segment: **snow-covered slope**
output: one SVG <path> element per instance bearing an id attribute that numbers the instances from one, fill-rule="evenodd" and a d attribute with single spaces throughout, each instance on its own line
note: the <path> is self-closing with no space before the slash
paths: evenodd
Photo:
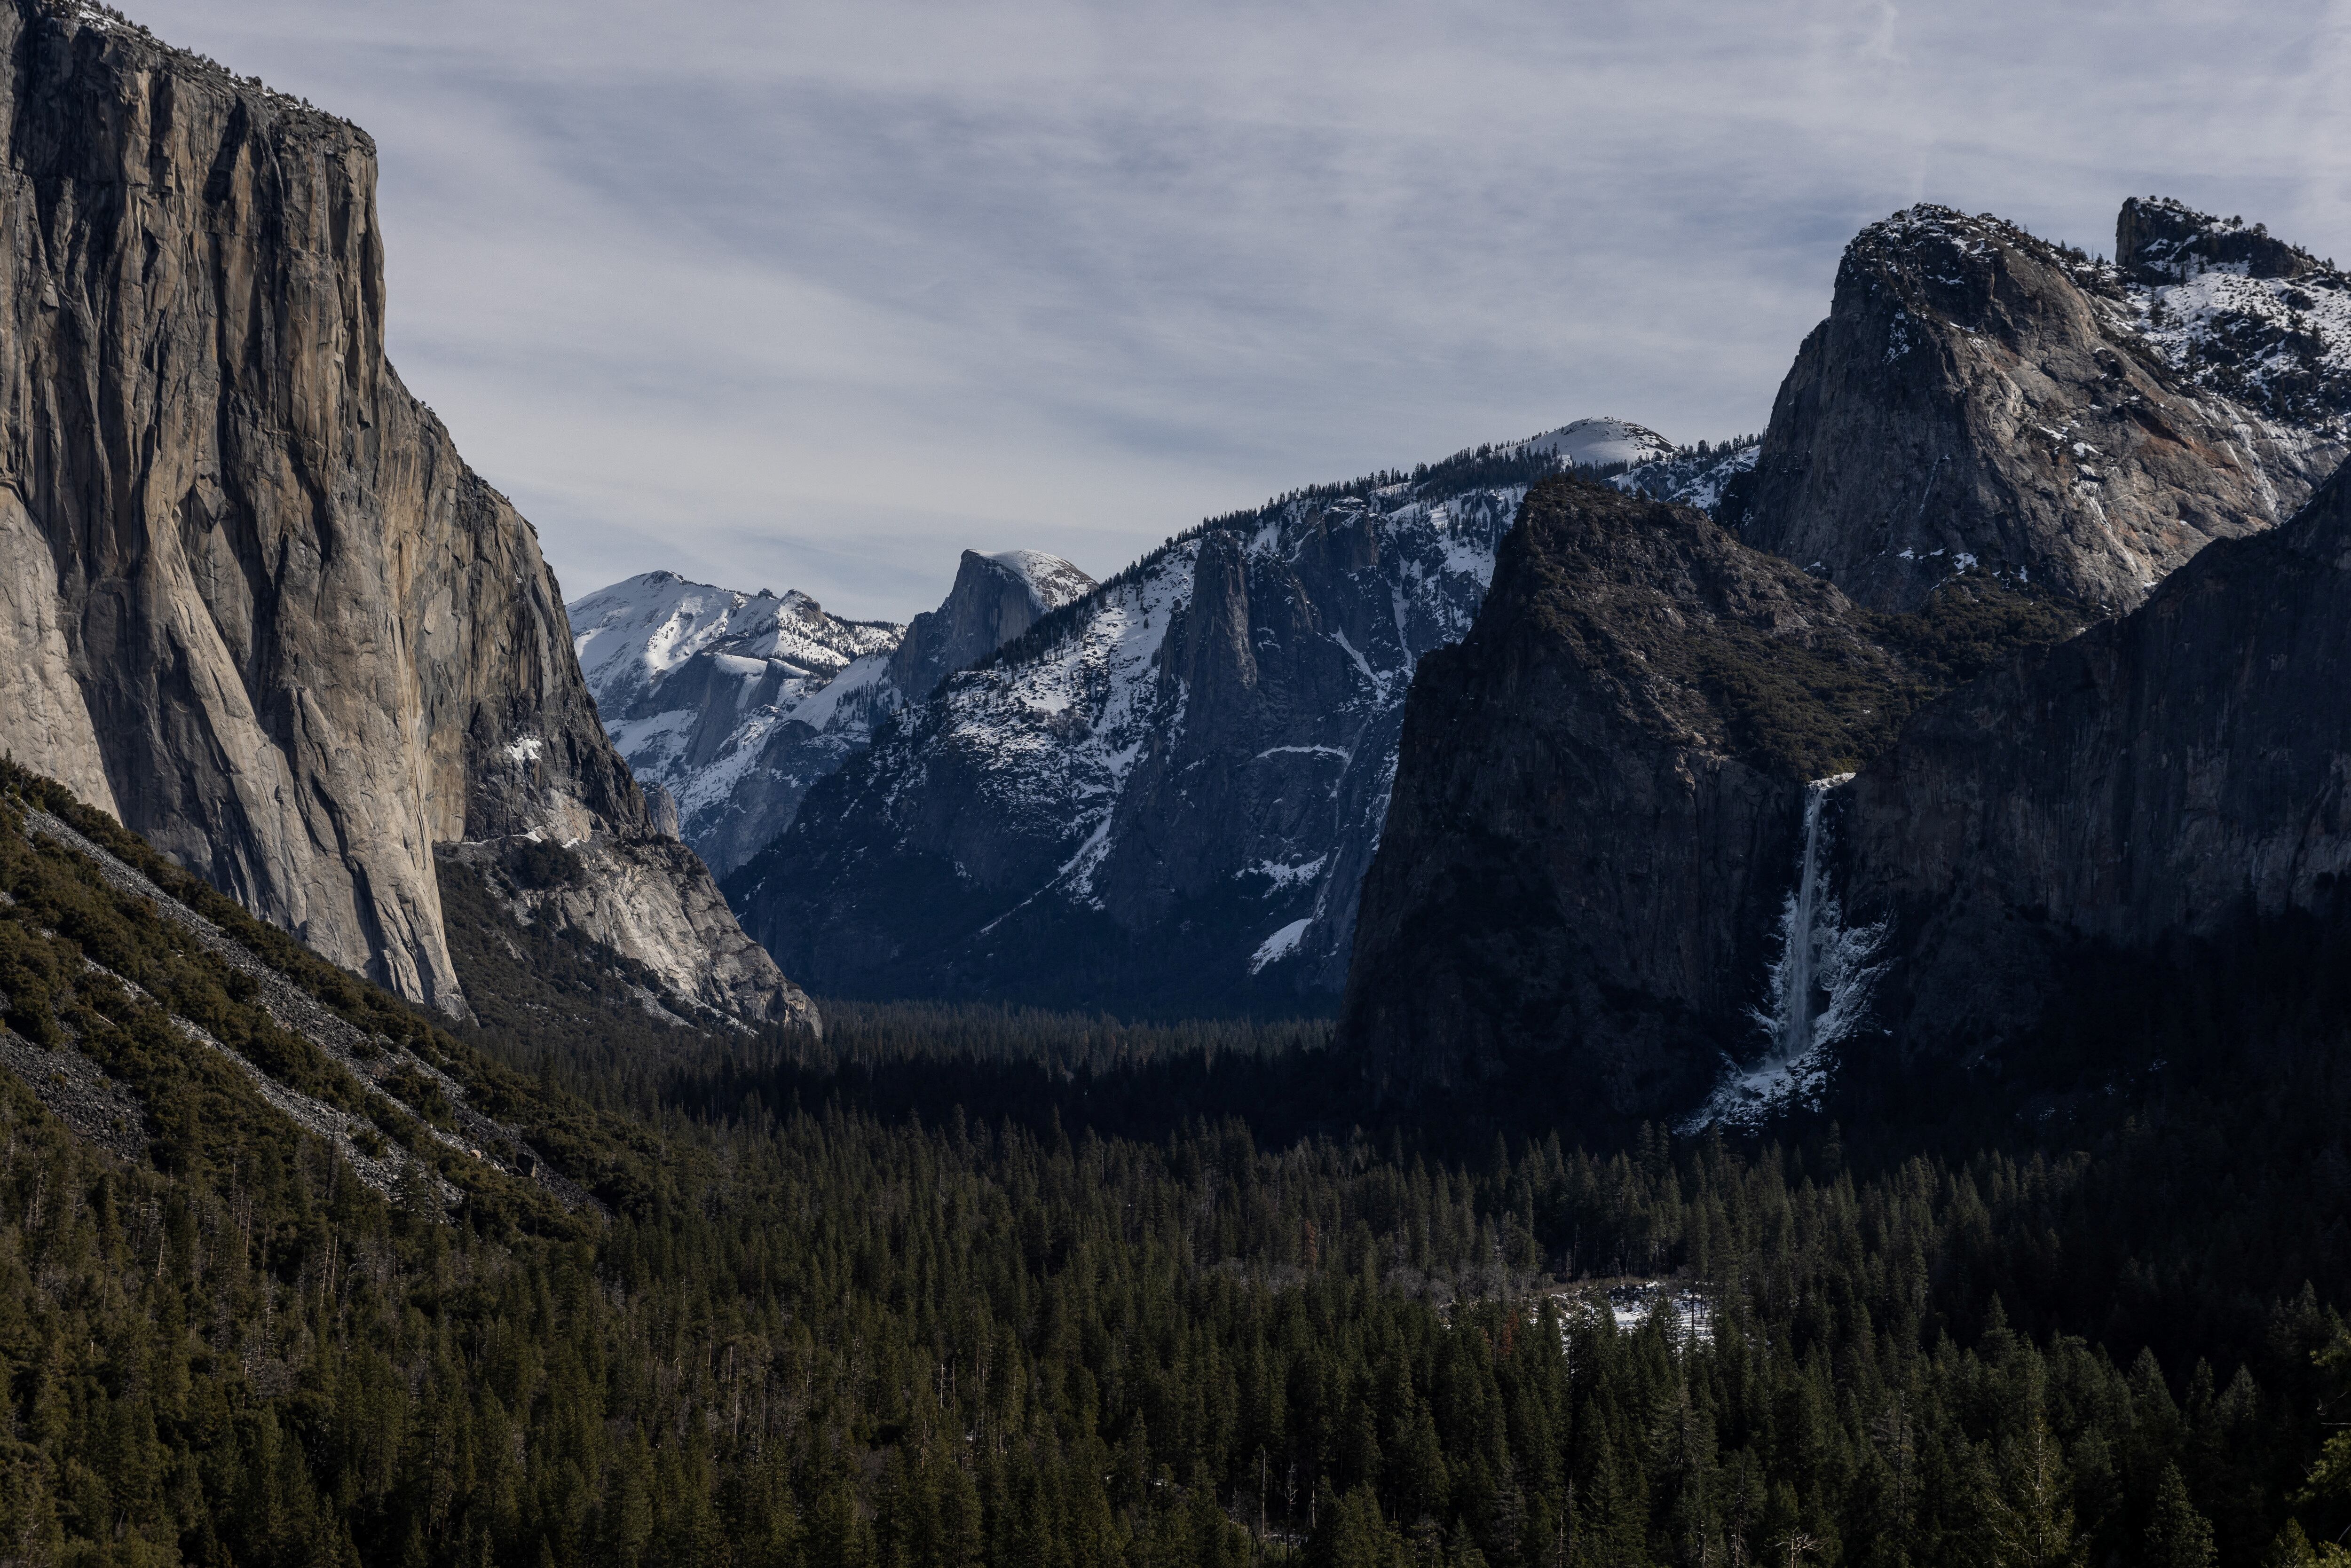
<path id="1" fill-rule="evenodd" d="M 1753 469 L 1761 436 L 1743 435 L 1718 444 L 1702 441 L 1691 447 L 1677 447 L 1654 429 L 1611 417 L 1581 420 L 1519 444 L 1517 451 L 1553 455 L 1577 469 L 1600 471 L 1605 482 L 1625 492 L 1692 507 L 1712 514 L 1720 504 L 1727 486 L 1739 476 Z"/>
<path id="2" fill-rule="evenodd" d="M 1730 484 L 1740 476 L 1753 471 L 1761 448 L 1761 435 L 1748 435 L 1715 445 L 1702 441 L 1691 448 L 1677 449 L 1666 456 L 1649 460 L 1605 481 L 1618 489 L 1716 514 Z"/>
<path id="3" fill-rule="evenodd" d="M 1521 451 L 1553 455 L 1578 468 L 1604 468 L 1618 465 L 1635 465 L 1675 455 L 1674 444 L 1652 429 L 1610 416 L 1581 419 L 1521 443 Z"/>
<path id="4" fill-rule="evenodd" d="M 2351 413 L 2351 275 L 2269 235 L 2263 225 L 2202 214 L 2173 200 L 2152 198 L 2126 203 L 2117 230 L 2116 273 L 2130 325 L 2182 379 L 2286 423 L 2341 434 Z"/>
<path id="5" fill-rule="evenodd" d="M 753 593 L 695 583 L 665 571 L 647 573 L 587 596 L 569 606 L 576 647 L 605 727 L 643 785 L 665 790 L 676 804 L 678 834 L 723 876 L 787 827 L 810 787 L 868 741 L 875 720 L 1026 630 L 1040 617 L 1092 589 L 1094 580 L 1067 561 L 1037 551 L 1013 550 L 988 557 L 966 551 L 956 583 L 941 605 L 907 626 L 835 618 L 803 593 Z"/>
<path id="6" fill-rule="evenodd" d="M 1359 885 L 1384 818 L 1405 694 L 1419 657 L 1464 635 L 1483 600 L 1497 546 L 1531 480 L 1563 465 L 1555 451 L 1526 443 L 1466 453 L 1400 481 L 1321 486 L 1212 523 L 1169 543 L 890 722 L 867 751 L 811 792 L 792 829 L 727 881 L 730 900 L 769 950 L 808 966 L 814 984 L 842 993 L 1008 997 L 1123 1010 L 1319 1005 L 1343 984 Z"/>
<path id="7" fill-rule="evenodd" d="M 1039 602 L 1052 610 L 1074 601 L 1097 587 L 1096 580 L 1069 561 L 1043 552 L 1016 549 L 983 558 L 1018 578 Z"/>
<path id="8" fill-rule="evenodd" d="M 721 874 L 752 853 L 788 821 L 809 786 L 864 742 L 904 627 L 834 618 L 804 593 L 744 592 L 690 581 L 670 572 L 654 570 L 586 596 L 568 606 L 577 653 L 608 732 L 643 785 L 664 789 L 676 803 L 679 836 Z"/>

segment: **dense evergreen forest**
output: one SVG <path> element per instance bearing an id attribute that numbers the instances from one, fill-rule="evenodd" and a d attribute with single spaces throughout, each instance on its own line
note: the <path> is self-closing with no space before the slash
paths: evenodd
<path id="1" fill-rule="evenodd" d="M 1914 1136 L 1865 1075 L 1849 1100 L 1747 1140 L 1640 1130 L 1619 1146 L 1567 1146 L 1532 1113 L 1384 1106 L 1357 1098 L 1320 1024 L 1165 1026 L 963 1009 L 836 1005 L 824 1040 L 681 1029 L 622 1002 L 610 972 L 540 934 L 489 944 L 494 888 L 446 883 L 479 1021 L 452 1030 L 329 968 L 35 778 L 0 777 L 0 1004 L 26 1049 L 92 1062 L 146 1107 L 126 1158 L 45 1109 L 38 1068 L 0 1071 L 0 1346 L 9 1411 L 0 1439 L 0 1563 L 644 1563 L 1083 1568 L 1089 1564 L 2277 1564 L 2351 1561 L 2351 1339 L 2336 1312 L 2351 1287 L 2350 1061 L 2334 1008 L 2272 1003 L 2250 1019 L 2141 992 L 2168 1065 L 2123 1083 L 2110 1073 L 2114 1011 L 2029 1093 L 1938 1082 L 1933 1093 L 1974 1107 Z M 390 1105 L 274 1019 L 246 978 L 58 841 L 23 831 L 32 810 L 51 810 L 204 914 L 354 1028 L 430 1065 L 593 1196 L 580 1202 L 470 1159 L 428 1084 Z M 409 1174 L 387 1189 L 280 1109 L 236 1060 L 352 1116 Z"/>

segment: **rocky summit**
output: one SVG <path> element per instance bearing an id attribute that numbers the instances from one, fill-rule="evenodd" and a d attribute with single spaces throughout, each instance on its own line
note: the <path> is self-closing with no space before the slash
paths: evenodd
<path id="1" fill-rule="evenodd" d="M 569 606 L 576 648 L 608 733 L 642 783 L 675 805 L 677 832 L 719 876 L 733 871 L 789 826 L 810 788 L 868 743 L 876 721 L 935 689 L 946 675 L 972 664 L 1093 587 L 1093 580 L 1066 561 L 1040 552 L 1018 550 L 991 555 L 966 551 L 946 600 L 909 624 L 840 620 L 805 594 L 732 591 L 654 570 L 586 596 Z"/>
<path id="2" fill-rule="evenodd" d="M 6 145 L 0 195 L 13 219 L 0 246 L 0 436 L 11 477 L 0 493 L 0 747 L 48 773 L 317 951 L 412 999 L 462 1011 L 464 991 L 444 932 L 436 845 L 479 855 L 552 842 L 580 861 L 573 897 L 543 906 L 646 969 L 689 1003 L 758 1020 L 812 1018 L 804 998 L 737 928 L 701 864 L 658 831 L 646 799 L 605 737 L 577 664 L 559 591 L 529 525 L 462 460 L 441 421 L 407 392 L 385 356 L 384 241 L 375 216 L 375 146 L 359 128 L 166 45 L 110 12 L 18 0 L 0 7 Z"/>
<path id="3" fill-rule="evenodd" d="M 1915 609 L 1938 584 L 1970 570 L 2007 574 L 2115 611 L 2127 609 L 2205 544 L 2282 521 L 2351 450 L 2343 390 L 2351 364 L 2351 298 L 2338 275 L 2283 246 L 2170 204 L 2133 202 L 2122 213 L 2117 266 L 2049 243 L 2000 219 L 1918 205 L 1865 230 L 1844 253 L 1829 317 L 1806 338 L 1777 396 L 1753 472 L 1721 513 L 1748 542 L 1832 580 L 1859 602 L 1884 609 Z M 2256 252 L 2265 271 L 2246 276 Z"/>
<path id="4" fill-rule="evenodd" d="M 915 616 L 890 660 L 887 672 L 893 706 L 926 699 L 948 676 L 978 663 L 1019 637 L 1050 613 L 1085 597 L 1098 586 L 1093 579 L 1066 560 L 1037 551 L 1015 550 L 986 555 L 966 549 L 948 595 L 937 609 Z"/>
<path id="5" fill-rule="evenodd" d="M 2252 226 L 2152 199 L 2124 206 L 2116 265 L 2051 246 L 1998 221 L 1917 208 L 1866 230 L 1844 256 L 1832 318 L 1805 342 L 1760 446 L 1663 458 L 1617 481 L 1651 497 L 1714 498 L 1715 517 L 1559 480 L 1531 492 L 1470 637 L 1423 662 L 1406 716 L 1394 800 L 1363 903 L 1340 1038 L 1384 1089 L 1558 1086 L 1566 1118 L 1744 1123 L 1822 1098 L 1839 1074 L 1881 1096 L 1985 1062 L 2017 1084 L 2149 1067 L 2108 1037 L 2151 976 L 2201 975 L 2197 1005 L 2251 1016 L 2255 958 L 2337 943 L 2350 843 L 2337 798 L 2351 734 L 2341 708 L 2351 517 L 2343 475 L 2344 286 L 2331 266 Z M 2302 980 L 2284 972 L 2267 1006 L 2291 1009 Z"/>

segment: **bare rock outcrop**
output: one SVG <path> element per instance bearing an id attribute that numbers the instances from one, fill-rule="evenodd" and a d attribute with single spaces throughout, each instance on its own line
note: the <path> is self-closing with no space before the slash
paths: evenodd
<path id="1" fill-rule="evenodd" d="M 0 6 L 7 147 L 0 184 L 0 746 L 70 785 L 254 910 L 399 994 L 456 1010 L 464 1002 L 442 931 L 434 845 L 549 834 L 636 864 L 656 836 L 643 797 L 605 737 L 580 674 L 559 591 L 528 522 L 463 462 L 439 419 L 407 392 L 383 354 L 384 292 L 373 143 L 360 129 L 177 49 L 96 7 L 15 0 Z M 805 1001 L 769 967 L 763 1013 L 805 1009 Z M 675 866 L 683 904 L 708 884 L 698 866 Z"/>
<path id="2" fill-rule="evenodd" d="M 2113 611 L 2126 610 L 2208 542 L 2275 525 L 2351 451 L 2339 409 L 2265 395 L 2272 350 L 2179 326 L 2194 303 L 2170 300 L 2138 275 L 2155 265 L 2231 265 L 2197 249 L 2246 250 L 2177 204 L 2132 204 L 2120 225 L 2132 272 L 2046 243 L 2003 221 L 1922 204 L 1865 229 L 1844 253 L 1830 316 L 1807 337 L 1778 395 L 1752 479 L 1721 515 L 1747 541 L 1831 579 L 1857 601 L 1880 609 L 1912 610 L 1939 583 L 1967 570 L 2001 570 Z"/>
<path id="3" fill-rule="evenodd" d="M 980 661 L 1026 632 L 1047 614 L 1085 596 L 1097 586 L 1093 579 L 1065 560 L 1036 551 L 1012 550 L 987 556 L 966 549 L 961 556 L 955 582 L 939 609 L 915 616 L 888 664 L 891 681 L 903 702 L 922 702 L 949 675 Z"/>

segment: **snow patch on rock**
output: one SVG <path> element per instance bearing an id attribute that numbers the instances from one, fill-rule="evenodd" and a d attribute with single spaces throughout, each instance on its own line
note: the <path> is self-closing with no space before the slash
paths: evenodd
<path id="1" fill-rule="evenodd" d="M 1311 917 L 1302 917 L 1286 924 L 1272 934 L 1255 950 L 1249 963 L 1249 973 L 1258 975 L 1272 964 L 1288 956 L 1297 949 L 1312 922 Z"/>

